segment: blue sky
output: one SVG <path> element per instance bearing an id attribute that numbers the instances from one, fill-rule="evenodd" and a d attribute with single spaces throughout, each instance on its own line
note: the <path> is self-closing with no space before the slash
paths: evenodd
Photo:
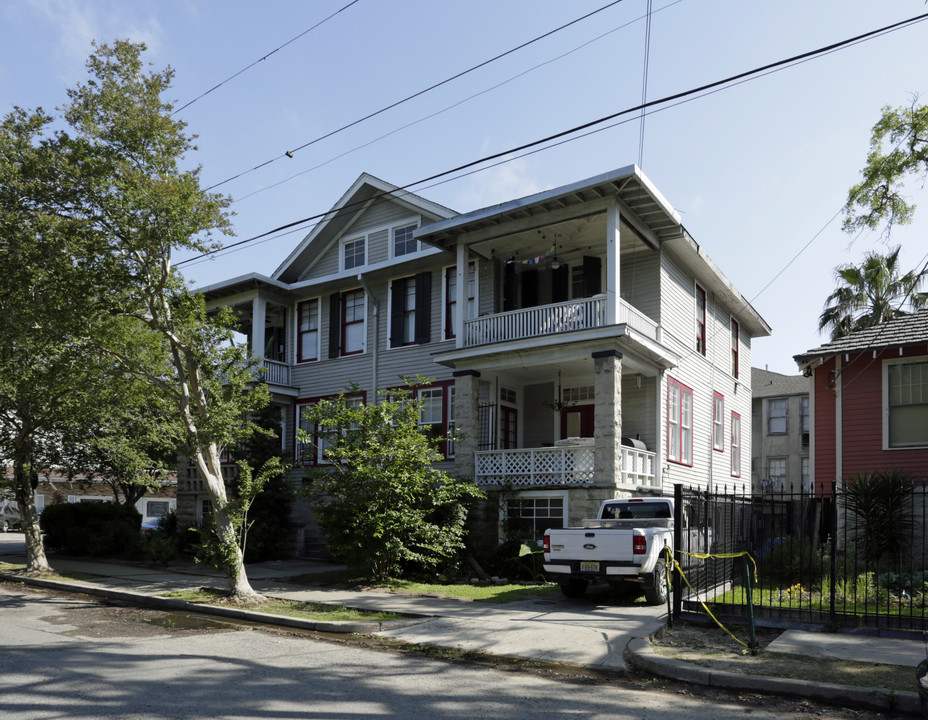
<path id="1" fill-rule="evenodd" d="M 360 0 L 299 39 L 275 50 L 350 2 L 346 0 L 243 2 L 236 0 L 7 0 L 0 5 L 0 105 L 53 108 L 66 101 L 65 89 L 84 79 L 90 42 L 127 38 L 148 44 L 147 61 L 176 69 L 173 97 L 179 107 L 261 58 L 256 65 L 179 113 L 197 136 L 204 185 L 211 185 L 273 159 L 269 164 L 220 187 L 234 199 L 236 241 L 327 210 L 363 171 L 400 186 L 639 104 L 642 97 L 646 0 L 627 0 L 444 86 L 284 158 L 284 153 L 608 4 L 608 0 L 559 2 L 548 0 Z M 871 128 L 884 105 L 904 105 L 928 89 L 928 23 L 922 23 L 647 116 L 640 166 L 680 214 L 688 231 L 773 328 L 773 336 L 754 342 L 752 364 L 789 375 L 798 372 L 791 357 L 825 341 L 815 328 L 824 300 L 834 287 L 834 267 L 887 247 L 879 233 L 848 237 L 834 218 L 864 163 Z M 652 0 L 647 99 L 671 95 L 927 12 L 923 0 L 783 0 L 775 4 L 730 0 Z M 639 162 L 641 126 L 637 117 L 608 129 L 462 178 L 415 191 L 461 213 Z M 252 271 L 270 275 L 304 234 L 303 230 L 182 267 L 186 276 L 200 286 Z M 926 262 L 928 211 L 922 186 L 913 182 L 910 196 L 922 205 L 912 226 L 894 231 L 889 244 L 902 243 L 906 269 Z"/>

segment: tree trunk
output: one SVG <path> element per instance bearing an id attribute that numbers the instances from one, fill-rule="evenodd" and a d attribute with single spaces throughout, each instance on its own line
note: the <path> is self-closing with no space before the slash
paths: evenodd
<path id="1" fill-rule="evenodd" d="M 213 518 L 215 522 L 217 539 L 221 543 L 230 594 L 237 600 L 260 601 L 265 599 L 251 587 L 244 565 L 243 554 L 237 542 L 237 536 L 233 522 L 227 510 L 228 500 L 224 481 L 221 471 L 218 448 L 214 443 L 196 453 L 195 460 L 200 474 L 210 495 Z"/>
<path id="2" fill-rule="evenodd" d="M 48 573 L 52 571 L 45 554 L 41 531 L 39 525 L 39 518 L 35 502 L 35 487 L 37 483 L 37 476 L 33 469 L 32 463 L 22 457 L 15 457 L 14 462 L 14 493 L 21 517 L 21 521 L 25 538 L 25 546 L 27 558 L 27 574 L 39 574 Z M 35 486 L 32 479 L 36 480 Z"/>

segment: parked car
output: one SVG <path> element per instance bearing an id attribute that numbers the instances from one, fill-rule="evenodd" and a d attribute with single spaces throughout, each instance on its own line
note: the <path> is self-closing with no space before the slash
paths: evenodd
<path id="1" fill-rule="evenodd" d="M 156 518 L 158 519 L 150 520 L 141 523 L 141 530 L 142 534 L 149 535 L 161 528 L 161 518 Z"/>
<path id="2" fill-rule="evenodd" d="M 0 532 L 20 531 L 22 527 L 20 514 L 18 509 L 9 504 L 4 504 L 0 510 Z"/>

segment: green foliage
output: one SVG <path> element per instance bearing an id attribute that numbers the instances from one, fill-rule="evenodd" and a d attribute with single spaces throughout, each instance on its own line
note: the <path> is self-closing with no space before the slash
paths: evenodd
<path id="1" fill-rule="evenodd" d="M 180 555 L 181 539 L 178 535 L 176 513 L 172 510 L 159 520 L 157 528 L 148 534 L 143 534 L 141 541 L 141 548 L 142 554 L 158 564 L 166 565 Z"/>
<path id="2" fill-rule="evenodd" d="M 904 473 L 894 470 L 871 473 L 861 473 L 845 481 L 844 491 L 840 496 L 840 505 L 844 510 L 848 537 L 853 544 L 856 553 L 868 563 L 875 563 L 884 559 L 894 563 L 902 559 L 910 541 L 914 527 L 913 492 L 916 484 Z"/>
<path id="3" fill-rule="evenodd" d="M 853 233 L 864 228 L 877 229 L 881 223 L 886 223 L 886 233 L 890 232 L 893 225 L 910 223 L 916 207 L 905 199 L 905 181 L 910 178 L 922 181 L 928 169 L 928 107 L 919 104 L 916 97 L 910 105 L 894 108 L 886 105 L 879 120 L 872 129 L 869 152 L 867 156 L 861 182 L 850 189 L 845 209 L 844 230 Z"/>
<path id="4" fill-rule="evenodd" d="M 382 393 L 376 405 L 358 405 L 343 394 L 334 400 L 323 400 L 305 411 L 306 422 L 318 428 L 316 437 L 300 430 L 300 441 L 312 444 L 320 437 L 325 459 L 332 467 L 312 472 L 306 492 L 318 510 L 319 522 L 334 556 L 354 568 L 367 569 L 373 579 L 380 581 L 401 570 L 434 568 L 454 557 L 463 548 L 468 500 L 482 495 L 473 483 L 455 479 L 432 466 L 441 456 L 437 449 L 440 438 L 428 438 L 419 429 L 420 402 L 407 390 Z M 410 382 L 410 386 L 423 383 L 422 377 Z"/>
<path id="5" fill-rule="evenodd" d="M 829 330 L 833 340 L 849 334 L 908 314 L 909 308 L 916 310 L 927 305 L 928 293 L 916 292 L 928 276 L 928 266 L 919 272 L 911 271 L 902 274 L 899 263 L 900 246 L 885 255 L 878 252 L 869 252 L 859 266 L 848 264 L 837 267 L 835 273 L 839 286 L 826 300 L 825 307 L 819 319 L 819 330 Z"/>
<path id="6" fill-rule="evenodd" d="M 68 554 L 98 556 L 112 555 L 119 556 L 131 556 L 138 551 L 140 540 L 141 516 L 135 508 L 110 502 L 89 502 L 85 503 L 63 503 L 46 507 L 41 516 L 41 527 L 45 534 L 45 541 L 48 547 Z"/>
<path id="7" fill-rule="evenodd" d="M 480 558 L 481 565 L 484 571 L 492 576 L 503 577 L 513 580 L 538 581 L 546 579 L 542 568 L 543 560 L 543 551 L 522 540 L 508 540 L 496 546 L 485 556 Z"/>

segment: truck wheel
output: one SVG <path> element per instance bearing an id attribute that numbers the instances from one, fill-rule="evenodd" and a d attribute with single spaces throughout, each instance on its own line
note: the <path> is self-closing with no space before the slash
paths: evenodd
<path id="1" fill-rule="evenodd" d="M 569 598 L 579 598 L 584 596 L 588 586 L 588 581 L 580 579 L 573 578 L 560 583 L 560 588 L 563 595 Z"/>
<path id="2" fill-rule="evenodd" d="M 646 586 L 644 594 L 647 602 L 652 605 L 660 605 L 666 603 L 668 595 L 666 577 L 665 561 L 662 559 L 656 562 L 654 569 L 652 581 L 650 585 Z"/>

